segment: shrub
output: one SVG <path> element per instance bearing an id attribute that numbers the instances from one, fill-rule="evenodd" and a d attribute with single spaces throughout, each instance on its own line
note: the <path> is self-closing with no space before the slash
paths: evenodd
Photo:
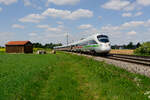
<path id="1" fill-rule="evenodd" d="M 43 48 L 33 48 L 33 51 L 36 52 L 39 50 L 43 50 Z"/>
<path id="2" fill-rule="evenodd" d="M 33 52 L 37 52 L 39 50 L 44 50 L 48 52 L 48 51 L 52 51 L 51 50 L 50 48 L 33 48 Z"/>
<path id="3" fill-rule="evenodd" d="M 135 54 L 144 55 L 150 55 L 150 42 L 146 42 L 144 43 L 138 48 L 134 51 Z"/>
<path id="4" fill-rule="evenodd" d="M 4 48 L 0 48 L 0 52 L 5 52 L 7 50 Z"/>

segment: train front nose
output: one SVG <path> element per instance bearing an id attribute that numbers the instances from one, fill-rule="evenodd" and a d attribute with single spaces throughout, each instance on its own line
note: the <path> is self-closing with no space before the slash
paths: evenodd
<path id="1" fill-rule="evenodd" d="M 101 50 L 102 53 L 105 52 L 103 53 L 108 52 L 112 49 L 111 48 L 109 44 L 103 44 L 103 47 L 102 45 Z"/>
<path id="2" fill-rule="evenodd" d="M 99 44 L 99 47 L 97 51 L 99 53 L 109 53 L 111 49 L 111 48 L 110 44 Z"/>

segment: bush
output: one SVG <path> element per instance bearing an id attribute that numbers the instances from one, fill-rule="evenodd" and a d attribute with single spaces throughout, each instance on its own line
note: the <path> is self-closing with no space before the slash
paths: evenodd
<path id="1" fill-rule="evenodd" d="M 138 48 L 134 51 L 135 54 L 142 55 L 150 55 L 150 42 L 145 42 L 147 43 L 144 43 Z"/>
<path id="2" fill-rule="evenodd" d="M 33 48 L 33 51 L 34 53 L 38 51 L 39 50 L 44 50 L 48 52 L 52 51 L 51 50 L 50 48 Z"/>
<path id="3" fill-rule="evenodd" d="M 33 48 L 33 51 L 36 52 L 39 50 L 43 50 L 43 48 Z"/>
<path id="4" fill-rule="evenodd" d="M 5 52 L 7 50 L 4 48 L 0 48 L 0 52 Z"/>

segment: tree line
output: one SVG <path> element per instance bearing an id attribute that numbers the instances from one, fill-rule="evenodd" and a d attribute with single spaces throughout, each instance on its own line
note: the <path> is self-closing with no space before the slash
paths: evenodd
<path id="1" fill-rule="evenodd" d="M 114 49 L 135 49 L 140 47 L 142 45 L 138 42 L 137 44 L 133 44 L 133 42 L 128 43 L 130 44 L 124 45 L 126 44 L 122 45 L 112 45 L 111 48 Z"/>
<path id="2" fill-rule="evenodd" d="M 133 44 L 133 42 L 128 43 L 130 44 L 124 45 L 112 45 L 111 48 L 114 49 L 135 49 L 140 47 L 142 45 L 138 42 L 137 44 Z M 54 44 L 55 43 L 50 43 L 42 44 L 38 42 L 34 43 L 33 42 L 33 47 L 36 48 L 48 48 L 52 49 L 56 46 L 62 46 L 62 43 Z M 0 48 L 5 48 L 1 46 L 0 46 Z"/>
<path id="3" fill-rule="evenodd" d="M 51 43 L 47 43 L 43 45 L 43 44 L 36 42 L 38 43 L 33 43 L 33 47 L 36 48 L 48 48 L 52 49 L 56 46 L 62 46 L 62 44 L 61 43 L 55 44 Z"/>

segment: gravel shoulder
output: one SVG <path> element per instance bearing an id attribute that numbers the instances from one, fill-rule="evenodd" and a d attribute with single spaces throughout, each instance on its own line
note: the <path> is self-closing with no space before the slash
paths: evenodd
<path id="1" fill-rule="evenodd" d="M 86 56 L 87 57 L 92 58 L 98 61 L 103 61 L 109 64 L 112 64 L 116 66 L 124 69 L 130 72 L 135 73 L 136 73 L 147 76 L 148 77 L 150 77 L 150 66 L 139 65 L 131 63 L 120 61 L 110 59 L 106 58 L 93 56 L 89 55 L 82 54 L 72 53 L 74 54 L 82 56 Z"/>

